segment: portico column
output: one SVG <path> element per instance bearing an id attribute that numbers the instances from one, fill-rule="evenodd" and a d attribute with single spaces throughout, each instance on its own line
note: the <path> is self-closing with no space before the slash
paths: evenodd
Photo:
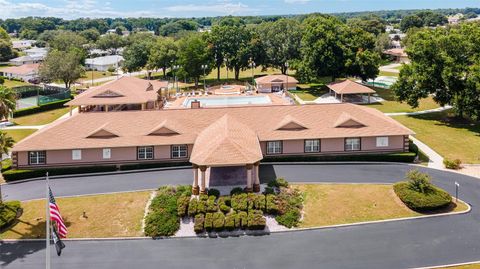
<path id="1" fill-rule="evenodd" d="M 253 166 L 252 164 L 248 164 L 246 165 L 247 173 L 247 181 L 246 192 L 251 192 L 253 191 L 252 184 L 252 170 Z"/>
<path id="2" fill-rule="evenodd" d="M 259 162 L 256 162 L 253 167 L 253 191 L 256 192 L 260 192 L 260 188 L 259 171 Z"/>
<path id="3" fill-rule="evenodd" d="M 192 169 L 193 167 L 194 180 L 192 188 L 192 191 L 193 195 L 198 195 L 199 193 L 198 176 L 198 166 L 194 164 L 193 165 Z"/>
<path id="4" fill-rule="evenodd" d="M 207 168 L 206 166 L 200 166 L 199 168 L 201 172 L 201 179 L 200 194 L 206 194 L 206 186 L 205 188 L 206 184 L 205 182 L 206 180 L 206 176 L 205 172 Z"/>

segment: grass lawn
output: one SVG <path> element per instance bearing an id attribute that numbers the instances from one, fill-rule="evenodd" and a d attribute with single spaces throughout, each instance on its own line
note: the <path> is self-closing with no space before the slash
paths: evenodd
<path id="1" fill-rule="evenodd" d="M 471 264 L 458 266 L 442 267 L 438 268 L 441 269 L 480 269 L 480 263 L 474 263 L 476 264 Z"/>
<path id="2" fill-rule="evenodd" d="M 10 88 L 13 87 L 29 85 L 33 85 L 31 84 L 26 82 L 20 81 L 11 80 L 5 79 L 4 83 L 3 85 Z"/>
<path id="3" fill-rule="evenodd" d="M 93 79 L 97 79 L 107 77 L 113 76 L 114 75 L 110 72 L 106 71 L 105 72 L 101 71 L 93 71 Z M 90 82 L 92 78 L 92 71 L 86 71 L 83 77 L 80 78 L 79 81 L 84 82 Z"/>
<path id="4" fill-rule="evenodd" d="M 50 123 L 64 115 L 64 114 L 69 113 L 69 109 L 70 108 L 67 107 L 63 108 L 59 108 L 34 114 L 13 118 L 13 122 L 18 125 L 42 125 Z"/>
<path id="5" fill-rule="evenodd" d="M 384 71 L 380 71 L 379 74 L 379 76 L 389 76 L 398 77 L 399 75 L 399 73 Z"/>
<path id="6" fill-rule="evenodd" d="M 393 118 L 416 132 L 416 137 L 421 141 L 425 143 L 444 157 L 450 159 L 459 159 L 465 163 L 480 163 L 480 123 L 473 123 L 465 120 L 461 120 L 451 117 L 447 111 L 413 116 L 398 116 Z"/>
<path id="7" fill-rule="evenodd" d="M 375 88 L 377 94 L 385 100 L 384 102 L 380 103 L 368 104 L 367 106 L 378 109 L 383 112 L 393 113 L 400 112 L 413 112 L 437 108 L 440 106 L 434 102 L 432 97 L 425 98 L 419 101 L 419 107 L 415 108 L 410 107 L 407 103 L 401 103 L 395 100 L 395 95 L 393 91 L 389 89 Z"/>
<path id="8" fill-rule="evenodd" d="M 7 134 L 13 138 L 15 142 L 18 142 L 30 135 L 37 131 L 36 129 L 19 129 L 17 130 L 4 130 Z"/>
<path id="9" fill-rule="evenodd" d="M 305 185 L 291 185 L 298 188 L 305 193 L 304 212 L 304 218 L 299 227 L 314 227 L 370 221 L 407 217 L 421 216 L 422 214 L 411 210 L 403 204 L 393 191 L 393 185 L 359 184 L 309 184 Z M 455 207 L 454 211 L 462 211 L 468 207 L 464 204 L 459 202 L 459 206 Z"/>
<path id="10" fill-rule="evenodd" d="M 150 192 L 135 192 L 88 196 L 65 198 L 60 198 L 56 199 L 68 229 L 68 238 L 74 238 L 99 237 L 125 237 L 142 236 L 143 234 L 141 225 L 146 204 L 150 196 Z M 31 201 L 21 202 L 24 212 L 17 224 L 0 234 L 0 238 L 5 239 L 18 239 L 41 238 L 45 237 L 45 200 L 33 200 Z M 82 217 L 84 211 L 86 214 L 87 218 Z"/>

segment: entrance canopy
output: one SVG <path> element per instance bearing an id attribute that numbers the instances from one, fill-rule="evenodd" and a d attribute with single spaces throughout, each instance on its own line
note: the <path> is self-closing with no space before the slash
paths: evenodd
<path id="1" fill-rule="evenodd" d="M 226 114 L 203 130 L 196 139 L 191 155 L 190 162 L 199 166 L 233 166 L 251 164 L 260 161 L 263 157 L 259 141 L 256 133 L 246 125 L 238 121 L 228 114 Z"/>

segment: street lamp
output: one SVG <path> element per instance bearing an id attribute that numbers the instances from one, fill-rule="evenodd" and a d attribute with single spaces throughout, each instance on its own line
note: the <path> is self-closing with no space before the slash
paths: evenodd
<path id="1" fill-rule="evenodd" d="M 226 78 L 228 82 L 228 59 L 226 58 L 224 58 L 226 69 Z"/>
<path id="2" fill-rule="evenodd" d="M 175 70 L 179 69 L 179 65 L 173 65 L 172 68 L 173 73 L 174 77 L 174 88 L 176 83 L 176 93 L 178 93 L 179 92 L 178 85 L 177 77 L 175 71 Z"/>
<path id="3" fill-rule="evenodd" d="M 288 69 L 289 65 L 287 61 L 285 64 L 286 70 L 285 69 L 286 73 L 286 89 L 288 92 Z M 285 89 L 284 90 L 285 92 Z"/>
<path id="4" fill-rule="evenodd" d="M 203 65 L 201 66 L 203 70 L 203 78 L 204 82 L 203 84 L 204 88 L 204 92 L 206 92 L 206 77 L 205 72 L 208 67 L 208 65 L 204 64 L 206 65 Z"/>
<path id="5" fill-rule="evenodd" d="M 252 70 L 252 87 L 254 84 L 254 71 L 256 66 L 255 62 L 251 59 L 250 60 L 250 64 L 249 64 Z"/>

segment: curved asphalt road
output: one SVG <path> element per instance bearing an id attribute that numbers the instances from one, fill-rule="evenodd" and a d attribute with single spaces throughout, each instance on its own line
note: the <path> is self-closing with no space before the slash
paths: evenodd
<path id="1" fill-rule="evenodd" d="M 247 236 L 236 238 L 105 241 L 66 241 L 67 247 L 61 257 L 52 257 L 54 268 L 233 268 L 405 268 L 464 262 L 480 260 L 480 198 L 480 180 L 467 176 L 425 168 L 420 168 L 432 175 L 434 183 L 454 194 L 454 181 L 460 182 L 460 197 L 472 205 L 472 211 L 468 214 L 330 229 L 274 234 L 259 237 Z M 399 164 L 325 164 L 321 165 L 261 165 L 262 182 L 281 175 L 291 182 L 327 182 L 392 183 L 402 179 L 411 166 Z M 52 188 L 57 196 L 74 195 L 155 188 L 163 184 L 189 184 L 192 177 L 191 171 L 186 169 L 118 175 L 58 179 L 52 179 Z M 4 268 L 44 268 L 45 251 L 43 242 L 4 243 L 0 245 L 0 265 Z M 42 181 L 29 182 L 2 186 L 7 199 L 31 199 L 43 197 L 44 187 Z"/>

